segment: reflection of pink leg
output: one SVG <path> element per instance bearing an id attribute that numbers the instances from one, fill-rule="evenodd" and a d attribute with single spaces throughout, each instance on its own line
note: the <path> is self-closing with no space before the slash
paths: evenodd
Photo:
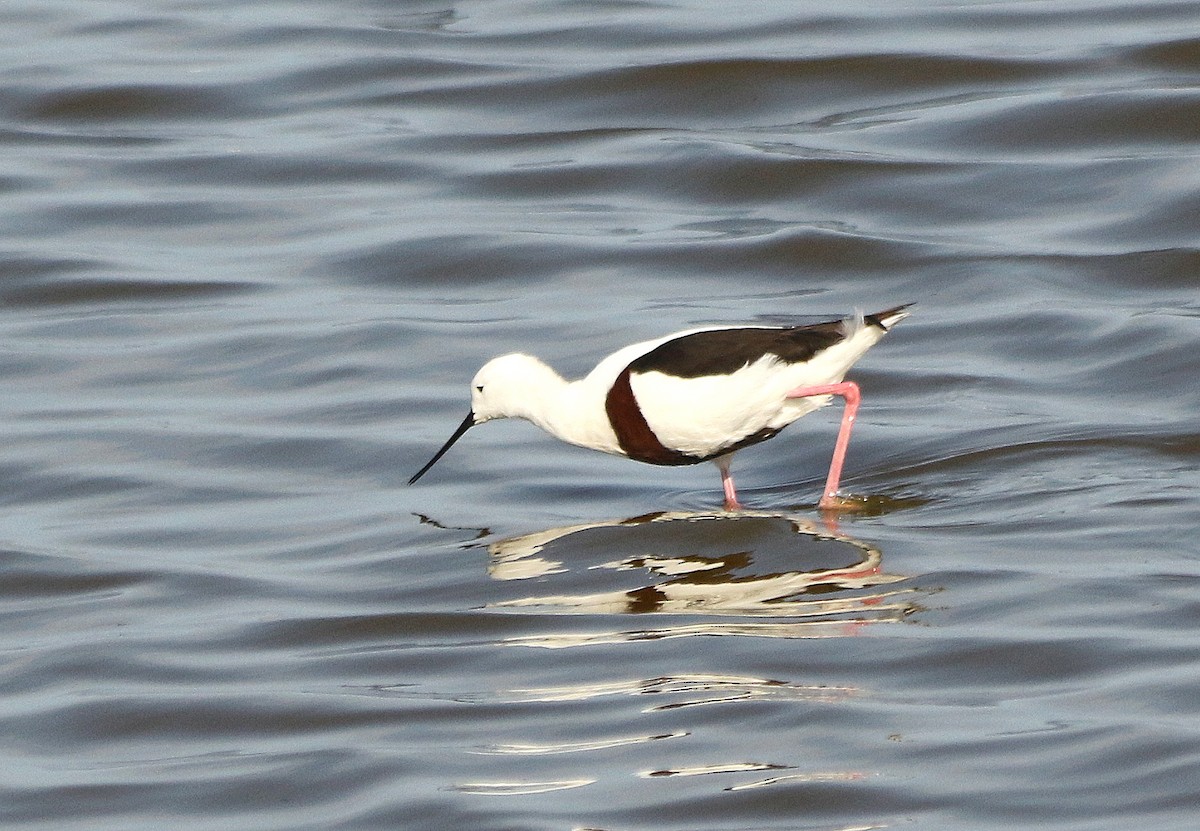
<path id="1" fill-rule="evenodd" d="M 720 470 L 725 498 L 725 511 L 740 511 L 742 508 L 738 501 L 730 471 L 732 456 L 724 456 L 717 459 L 716 462 Z"/>
<path id="2" fill-rule="evenodd" d="M 859 387 L 853 382 L 840 382 L 840 383 L 799 387 L 788 392 L 786 397 L 793 398 L 827 395 L 839 395 L 845 399 L 845 407 L 823 495 L 818 506 L 822 508 L 832 508 L 838 506 L 837 491 L 850 436 L 860 400 Z"/>

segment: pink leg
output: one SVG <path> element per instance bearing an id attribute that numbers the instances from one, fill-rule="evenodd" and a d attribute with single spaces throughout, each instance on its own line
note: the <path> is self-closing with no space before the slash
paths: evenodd
<path id="1" fill-rule="evenodd" d="M 850 436 L 860 400 L 859 388 L 855 383 L 843 381 L 839 383 L 795 388 L 786 394 L 788 398 L 794 398 L 824 395 L 839 395 L 845 399 L 845 407 L 823 495 L 818 506 L 822 508 L 833 508 L 839 505 L 837 494 L 842 470 Z"/>
<path id="2" fill-rule="evenodd" d="M 739 504 L 730 471 L 732 456 L 725 456 L 717 459 L 716 462 L 720 470 L 725 498 L 725 511 L 741 511 L 743 507 Z"/>

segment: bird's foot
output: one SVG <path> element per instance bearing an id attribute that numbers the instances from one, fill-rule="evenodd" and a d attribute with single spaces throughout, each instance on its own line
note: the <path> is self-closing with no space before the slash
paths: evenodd
<path id="1" fill-rule="evenodd" d="M 735 500 L 726 499 L 724 505 L 724 510 L 727 512 L 739 512 L 744 510 L 743 506 Z"/>
<path id="2" fill-rule="evenodd" d="M 819 510 L 840 513 L 855 513 L 865 511 L 869 506 L 869 501 L 867 497 L 836 493 L 830 494 L 826 493 L 818 504 Z"/>

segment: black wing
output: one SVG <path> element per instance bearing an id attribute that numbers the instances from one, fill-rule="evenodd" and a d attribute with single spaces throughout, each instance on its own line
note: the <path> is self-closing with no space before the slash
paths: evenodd
<path id="1" fill-rule="evenodd" d="M 847 332 L 843 321 L 830 321 L 822 323 L 790 328 L 747 327 L 704 331 L 683 335 L 663 343 L 630 363 L 629 370 L 636 373 L 657 372 L 679 378 L 693 378 L 731 373 L 769 354 L 787 363 L 802 363 L 845 339 Z"/>

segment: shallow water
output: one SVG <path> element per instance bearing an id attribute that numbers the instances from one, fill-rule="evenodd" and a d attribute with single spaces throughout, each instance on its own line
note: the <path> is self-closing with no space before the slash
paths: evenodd
<path id="1" fill-rule="evenodd" d="M 1200 395 L 1197 374 L 1200 165 L 1200 6 L 1176 2 L 842 3 L 338 3 L 14 3 L 1 10 L 0 413 L 0 667 L 0 818 L 6 826 L 66 829 L 512 829 L 1193 828 L 1200 805 L 1200 550 Z M 471 431 L 417 486 L 404 484 L 463 418 L 471 373 L 495 353 L 529 350 L 571 375 L 625 343 L 705 323 L 833 316 L 912 301 L 917 309 L 851 373 L 865 394 L 844 483 L 868 508 L 830 523 L 814 510 L 838 423 L 834 408 L 737 457 L 746 517 L 721 516 L 715 468 L 651 468 L 561 445 L 519 422 Z"/>

